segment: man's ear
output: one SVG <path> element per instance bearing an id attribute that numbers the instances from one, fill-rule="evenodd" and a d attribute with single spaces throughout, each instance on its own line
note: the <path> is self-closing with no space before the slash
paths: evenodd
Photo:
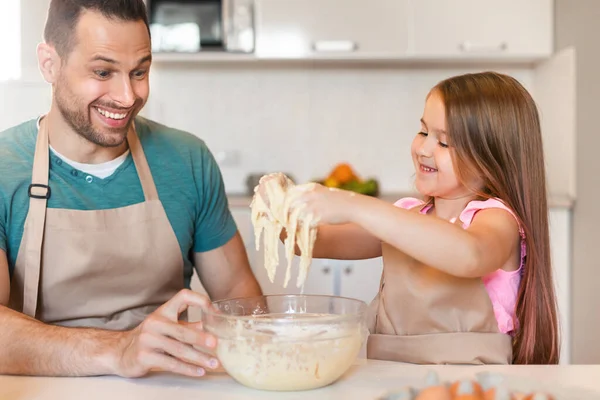
<path id="1" fill-rule="evenodd" d="M 46 43 L 40 43 L 37 48 L 38 63 L 41 72 L 45 81 L 51 84 L 55 83 L 59 75 L 61 63 L 60 57 L 56 51 L 54 47 Z"/>

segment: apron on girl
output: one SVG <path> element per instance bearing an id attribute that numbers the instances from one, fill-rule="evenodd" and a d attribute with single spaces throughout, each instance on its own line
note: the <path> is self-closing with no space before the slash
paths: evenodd
<path id="1" fill-rule="evenodd" d="M 419 364 L 510 364 L 512 360 L 512 336 L 500 332 L 491 301 L 481 278 L 463 278 L 450 275 L 420 262 L 388 244 L 382 242 L 382 251 L 384 266 L 379 292 L 370 305 L 368 321 L 370 333 L 367 344 L 367 358 Z M 410 211 L 419 212 L 419 206 Z"/>

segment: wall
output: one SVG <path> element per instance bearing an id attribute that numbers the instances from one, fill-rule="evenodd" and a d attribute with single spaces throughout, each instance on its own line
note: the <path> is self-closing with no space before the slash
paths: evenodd
<path id="1" fill-rule="evenodd" d="M 577 113 L 576 172 L 577 197 L 573 219 L 572 302 L 572 362 L 581 364 L 600 363 L 600 292 L 598 288 L 600 281 L 600 269 L 598 251 L 598 227 L 600 223 L 600 209 L 597 204 L 600 197 L 600 186 L 597 171 L 600 167 L 600 159 L 597 152 L 600 147 L 600 131 L 597 118 L 600 101 L 600 46 L 598 42 L 600 35 L 600 27 L 597 22 L 600 18 L 600 3 L 596 0 L 556 0 L 556 42 L 558 50 L 573 45 L 577 52 Z"/>
<path id="2" fill-rule="evenodd" d="M 418 129 L 425 97 L 432 86 L 446 77 L 468 71 L 464 69 L 449 69 L 317 66 L 313 65 L 285 66 L 259 66 L 251 64 L 207 65 L 154 65 L 151 100 L 146 111 L 149 116 L 176 127 L 190 131 L 204 139 L 216 155 L 232 155 L 237 165 L 225 163 L 221 165 L 228 192 L 244 192 L 246 175 L 252 172 L 289 171 L 299 182 L 322 177 L 338 162 L 346 161 L 354 165 L 360 175 L 378 177 L 385 191 L 404 191 L 412 189 L 413 166 L 409 153 L 409 146 Z M 531 88 L 533 72 L 527 69 L 505 69 L 523 82 Z"/>
<path id="3" fill-rule="evenodd" d="M 34 118 L 40 114 L 45 112 L 49 109 L 51 102 L 51 89 L 50 85 L 45 83 L 23 82 L 0 82 L 0 131 L 29 119 Z"/>
<path id="4" fill-rule="evenodd" d="M 166 124 L 189 131 L 205 140 L 219 160 L 225 156 L 221 166 L 228 192 L 237 194 L 246 190 L 245 181 L 247 174 L 274 171 L 287 171 L 300 181 L 324 177 L 337 162 L 346 161 L 354 165 L 361 176 L 378 178 L 384 191 L 411 191 L 413 169 L 409 151 L 410 143 L 418 129 L 425 97 L 432 86 L 449 76 L 479 69 L 456 69 L 310 66 L 271 66 L 247 64 L 191 65 L 172 65 L 160 64 L 153 67 L 150 99 L 142 114 Z M 30 81 L 26 83 L 0 83 L 0 130 L 45 112 L 50 105 L 51 89 L 48 84 Z M 532 90 L 533 70 L 522 68 L 500 70 L 513 75 Z"/>

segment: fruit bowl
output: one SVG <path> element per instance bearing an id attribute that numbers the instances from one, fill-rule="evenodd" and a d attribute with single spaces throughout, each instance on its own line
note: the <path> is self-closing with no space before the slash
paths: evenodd
<path id="1" fill-rule="evenodd" d="M 379 184 L 377 180 L 373 178 L 365 179 L 360 178 L 349 163 L 340 163 L 334 168 L 326 178 L 322 179 L 315 179 L 314 181 L 327 187 L 345 190 L 371 196 L 379 196 Z"/>
<path id="2" fill-rule="evenodd" d="M 226 372 L 243 385 L 255 389 L 277 391 L 296 391 L 313 389 L 329 385 L 339 379 L 356 360 L 367 333 L 365 318 L 367 305 L 359 300 L 330 296 L 308 295 L 269 295 L 252 298 L 233 299 L 214 302 L 215 310 L 205 311 L 202 316 L 204 328 L 218 338 L 216 354 Z"/>

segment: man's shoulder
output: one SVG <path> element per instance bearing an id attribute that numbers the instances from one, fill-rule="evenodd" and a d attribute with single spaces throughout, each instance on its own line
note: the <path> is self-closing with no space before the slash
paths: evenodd
<path id="1" fill-rule="evenodd" d="M 8 128 L 0 132 L 0 143 L 2 146 L 0 148 L 20 146 L 24 146 L 28 147 L 35 146 L 35 138 L 37 130 L 36 119 L 31 119 L 14 126 Z"/>
<path id="2" fill-rule="evenodd" d="M 136 119 L 136 126 L 140 140 L 145 147 L 160 149 L 164 151 L 173 151 L 180 154 L 195 154 L 208 152 L 209 150 L 204 140 L 187 131 L 168 126 L 149 119 L 138 116 Z"/>
<path id="3" fill-rule="evenodd" d="M 37 133 L 36 120 L 33 119 L 12 127 L 0 132 L 0 172 L 0 197 L 11 196 L 13 192 L 25 182 L 30 180 L 33 162 L 33 158 Z"/>
<path id="4" fill-rule="evenodd" d="M 31 164 L 35 148 L 35 144 L 37 132 L 36 120 L 32 119 L 12 127 L 0 132 L 0 165 L 7 166 L 16 164 L 20 165 L 24 163 Z"/>

